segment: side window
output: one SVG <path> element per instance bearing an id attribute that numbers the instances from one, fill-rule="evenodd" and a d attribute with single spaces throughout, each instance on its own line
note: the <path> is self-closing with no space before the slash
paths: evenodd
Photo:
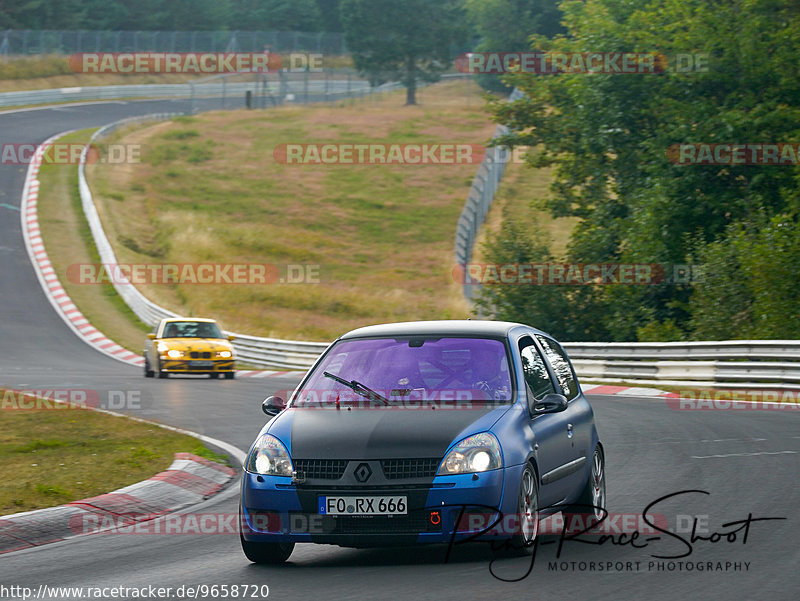
<path id="1" fill-rule="evenodd" d="M 524 378 L 535 399 L 540 399 L 546 394 L 556 392 L 547 370 L 544 362 L 539 352 L 534 345 L 533 340 L 528 337 L 520 339 L 520 353 L 522 361 Z"/>
<path id="2" fill-rule="evenodd" d="M 566 398 L 571 401 L 577 394 L 578 390 L 577 380 L 568 360 L 565 352 L 558 343 L 548 338 L 541 336 L 536 336 L 540 343 Z"/>

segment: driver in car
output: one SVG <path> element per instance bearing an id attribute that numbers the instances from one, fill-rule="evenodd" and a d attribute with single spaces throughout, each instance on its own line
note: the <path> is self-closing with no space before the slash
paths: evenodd
<path id="1" fill-rule="evenodd" d="M 474 350 L 472 359 L 473 389 L 485 393 L 490 400 L 506 400 L 510 398 L 510 392 L 508 386 L 508 377 L 503 368 L 506 358 L 503 348 L 482 348 Z"/>

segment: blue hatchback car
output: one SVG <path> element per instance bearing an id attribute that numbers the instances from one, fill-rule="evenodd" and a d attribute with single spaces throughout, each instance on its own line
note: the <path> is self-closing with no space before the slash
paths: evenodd
<path id="1" fill-rule="evenodd" d="M 457 542 L 471 540 L 503 540 L 506 547 L 531 552 L 541 515 L 562 511 L 594 514 L 599 520 L 605 503 L 604 455 L 589 404 L 583 395 L 570 360 L 559 343 L 542 331 L 517 323 L 466 320 L 398 323 L 359 328 L 340 337 L 322 354 L 287 401 L 275 396 L 265 399 L 262 410 L 273 418 L 263 427 L 247 456 L 241 496 L 241 542 L 246 557 L 255 563 L 279 563 L 288 559 L 296 543 L 321 543 L 355 547 Z"/>

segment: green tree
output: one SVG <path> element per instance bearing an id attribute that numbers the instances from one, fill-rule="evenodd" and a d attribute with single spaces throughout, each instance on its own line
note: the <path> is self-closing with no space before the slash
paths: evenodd
<path id="1" fill-rule="evenodd" d="M 695 285 L 690 304 L 692 326 L 697 337 L 710 339 L 739 338 L 800 338 L 800 290 L 797 273 L 800 262 L 800 223 L 790 215 L 778 215 L 765 222 L 732 225 L 725 237 L 704 247 L 697 258 L 704 266 L 702 280 Z"/>
<path id="2" fill-rule="evenodd" d="M 539 35 L 532 40 L 538 50 L 566 52 L 660 52 L 670 60 L 663 74 L 563 74 L 548 76 L 525 73 L 509 75 L 508 82 L 521 88 L 527 97 L 513 104 L 497 102 L 491 106 L 497 119 L 512 126 L 513 133 L 500 142 L 543 149 L 529 159 L 533 166 L 554 165 L 556 177 L 546 204 L 554 215 L 581 217 L 570 241 L 568 259 L 573 262 L 686 263 L 704 246 L 724 238 L 732 225 L 752 221 L 760 214 L 768 218 L 797 206 L 797 167 L 732 165 L 678 166 L 667 160 L 668 147 L 682 143 L 728 143 L 797 142 L 800 127 L 800 70 L 794 56 L 800 34 L 800 5 L 789 0 L 654 0 L 641 6 L 618 0 L 564 1 L 561 6 L 569 35 L 550 39 Z M 693 287 L 680 285 L 607 286 L 597 295 L 607 311 L 603 318 L 610 339 L 631 340 L 659 331 L 660 324 L 683 337 L 696 336 L 691 315 L 697 315 L 697 299 L 690 304 Z M 707 70 L 678 72 L 674 63 L 678 54 L 708 55 Z M 772 330 L 762 323 L 764 335 Z"/>
<path id="3" fill-rule="evenodd" d="M 459 4 L 453 0 L 440 0 L 433 2 L 426 0 L 342 0 L 340 13 L 347 46 L 352 54 L 357 69 L 366 75 L 374 85 L 393 80 L 400 80 L 407 90 L 406 105 L 416 104 L 416 90 L 418 81 L 436 81 L 452 59 L 451 47 L 466 35 L 465 25 Z"/>
<path id="4" fill-rule="evenodd" d="M 321 15 L 316 0 L 232 0 L 230 16 L 227 21 L 231 29 L 243 30 L 314 31 L 319 31 L 321 24 Z"/>
<path id="5" fill-rule="evenodd" d="M 558 7 L 558 0 L 465 0 L 465 8 L 469 22 L 480 39 L 475 52 L 515 52 L 527 50 L 531 47 L 530 37 L 535 34 L 550 37 L 566 32 L 560 22 L 563 16 Z M 508 88 L 497 74 L 478 74 L 477 79 L 484 88 L 496 91 L 504 91 Z"/>

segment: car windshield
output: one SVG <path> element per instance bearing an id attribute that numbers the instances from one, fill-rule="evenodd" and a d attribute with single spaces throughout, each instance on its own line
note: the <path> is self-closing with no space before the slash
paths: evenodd
<path id="1" fill-rule="evenodd" d="M 186 321 L 175 321 L 167 323 L 164 329 L 163 338 L 223 338 L 217 324 L 210 322 Z"/>
<path id="2" fill-rule="evenodd" d="M 306 382 L 293 398 L 292 406 L 335 403 L 372 401 L 373 406 L 395 405 L 399 403 L 434 401 L 484 401 L 494 403 L 511 402 L 512 388 L 505 345 L 501 340 L 480 338 L 405 337 L 400 338 L 361 339 L 338 341 L 315 368 Z"/>

